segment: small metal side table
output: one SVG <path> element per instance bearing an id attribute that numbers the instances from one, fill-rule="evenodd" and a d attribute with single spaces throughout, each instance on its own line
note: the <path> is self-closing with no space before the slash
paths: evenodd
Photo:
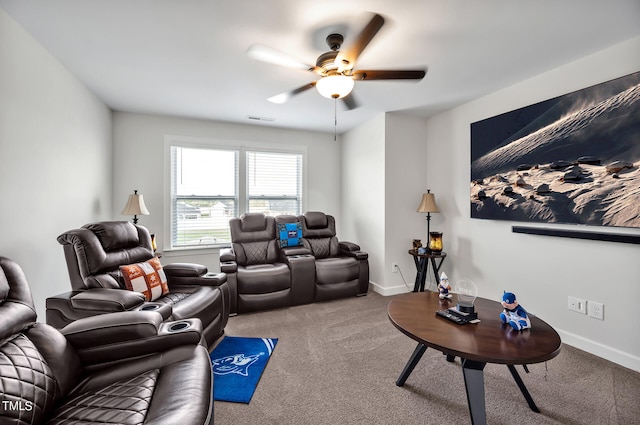
<path id="1" fill-rule="evenodd" d="M 438 274 L 443 262 L 447 255 L 445 252 L 419 254 L 417 250 L 412 249 L 407 252 L 413 257 L 417 272 L 413 292 L 424 292 L 426 278 L 428 271 L 429 264 L 431 264 L 434 274 L 437 286 L 441 282 Z"/>

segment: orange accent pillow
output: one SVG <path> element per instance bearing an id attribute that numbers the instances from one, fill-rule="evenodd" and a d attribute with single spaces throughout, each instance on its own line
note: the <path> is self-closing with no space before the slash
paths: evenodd
<path id="1" fill-rule="evenodd" d="M 120 271 L 124 279 L 125 285 L 128 290 L 139 292 L 143 294 L 147 301 L 152 301 L 169 292 L 166 275 L 158 258 L 154 257 L 148 261 L 124 266 L 120 266 Z"/>

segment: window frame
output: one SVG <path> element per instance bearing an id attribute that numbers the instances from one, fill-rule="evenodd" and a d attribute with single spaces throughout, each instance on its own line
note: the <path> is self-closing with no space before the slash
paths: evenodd
<path id="1" fill-rule="evenodd" d="M 170 135 L 165 135 L 165 163 L 163 176 L 165 189 L 164 202 L 164 227 L 166 237 L 163 238 L 163 251 L 176 251 L 226 248 L 231 244 L 227 242 L 202 245 L 174 246 L 172 225 L 174 216 L 172 185 L 172 147 L 238 151 L 237 213 L 237 217 L 248 211 L 250 201 L 248 192 L 247 152 L 255 152 L 297 154 L 302 156 L 301 167 L 301 195 L 302 199 L 300 205 L 301 212 L 306 211 L 307 193 L 307 147 L 303 145 L 286 145 L 267 142 L 231 140 Z M 207 198 L 207 196 L 196 196 L 196 198 Z M 267 197 L 264 199 L 272 199 L 275 197 Z"/>

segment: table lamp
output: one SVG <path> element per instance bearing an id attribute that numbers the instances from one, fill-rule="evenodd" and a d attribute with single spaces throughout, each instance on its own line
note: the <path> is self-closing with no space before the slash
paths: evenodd
<path id="1" fill-rule="evenodd" d="M 136 225 L 138 221 L 137 215 L 149 215 L 150 213 L 147 208 L 144 202 L 143 195 L 137 193 L 138 191 L 134 189 L 134 194 L 129 195 L 128 201 L 125 207 L 122 212 L 123 215 L 134 215 L 133 222 Z"/>
<path id="2" fill-rule="evenodd" d="M 439 208 L 436 203 L 435 195 L 428 190 L 427 189 L 427 193 L 423 193 L 422 196 L 421 201 L 418 207 L 417 212 L 422 213 L 426 213 L 427 227 L 427 241 L 429 241 L 430 235 L 430 225 L 431 213 L 438 213 L 440 212 Z"/>

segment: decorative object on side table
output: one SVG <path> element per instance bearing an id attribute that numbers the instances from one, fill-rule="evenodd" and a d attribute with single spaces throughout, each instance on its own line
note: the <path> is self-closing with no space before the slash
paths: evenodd
<path id="1" fill-rule="evenodd" d="M 443 248 L 443 244 L 442 237 L 443 233 L 439 232 L 430 232 L 429 235 L 428 249 L 432 252 L 434 253 L 438 253 L 442 252 Z"/>
<path id="2" fill-rule="evenodd" d="M 449 283 L 449 280 L 445 272 L 441 272 L 440 284 L 439 282 L 438 287 L 439 295 L 440 299 L 450 299 L 453 297 L 452 296 L 449 292 L 451 291 L 451 287 Z"/>
<path id="3" fill-rule="evenodd" d="M 413 239 L 412 242 L 412 249 L 414 250 L 418 250 L 422 247 L 422 243 L 420 239 Z"/>
<path id="4" fill-rule="evenodd" d="M 502 322 L 508 324 L 515 330 L 520 331 L 526 329 L 531 328 L 531 322 L 525 309 L 517 302 L 515 294 L 508 292 L 504 292 L 501 303 L 504 308 L 503 312 L 499 314 Z"/>
<path id="5" fill-rule="evenodd" d="M 430 225 L 431 213 L 439 213 L 440 211 L 435 199 L 435 195 L 428 190 L 427 189 L 427 193 L 423 193 L 420 204 L 417 209 L 417 212 L 422 213 L 426 213 L 427 227 L 427 240 L 429 240 L 430 232 Z"/>
<path id="6" fill-rule="evenodd" d="M 122 215 L 134 215 L 133 222 L 136 225 L 138 221 L 137 215 L 149 215 L 150 213 L 146 206 L 144 202 L 143 195 L 139 194 L 137 190 L 134 190 L 134 194 L 129 195 L 127 203 L 122 212 Z"/>

